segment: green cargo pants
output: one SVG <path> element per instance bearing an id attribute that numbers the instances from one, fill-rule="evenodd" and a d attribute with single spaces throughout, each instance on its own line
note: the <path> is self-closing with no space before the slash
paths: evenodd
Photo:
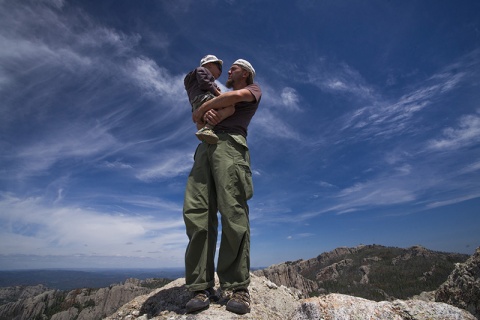
<path id="1" fill-rule="evenodd" d="M 253 196 L 253 191 L 249 152 L 245 138 L 239 135 L 220 133 L 218 145 L 202 143 L 196 148 L 195 161 L 187 182 L 184 203 L 183 215 L 189 240 L 185 255 L 186 283 L 188 289 L 192 291 L 202 290 L 214 286 L 214 276 L 215 268 L 214 259 L 216 247 L 218 228 L 217 211 L 221 213 L 222 235 L 218 259 L 217 271 L 222 289 L 247 288 L 250 281 L 250 241 L 249 208 L 246 201 Z"/>

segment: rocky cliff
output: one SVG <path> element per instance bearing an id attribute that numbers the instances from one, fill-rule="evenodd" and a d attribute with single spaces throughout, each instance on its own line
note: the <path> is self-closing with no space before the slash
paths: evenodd
<path id="1" fill-rule="evenodd" d="M 0 305 L 0 320 L 23 320 L 42 319 L 65 320 L 75 319 L 78 320 L 85 320 L 100 319 L 112 313 L 124 304 L 133 299 L 137 296 L 147 294 L 153 290 L 151 287 L 163 286 L 166 282 L 165 280 L 145 280 L 129 279 L 122 284 L 112 285 L 106 288 L 96 289 L 83 288 L 70 291 L 50 290 L 42 286 L 28 287 L 17 287 L 1 288 L 0 295 L 7 296 L 9 292 L 18 297 L 18 300 Z M 157 281 L 160 281 L 160 285 L 154 286 Z"/>
<path id="2" fill-rule="evenodd" d="M 457 264 L 453 272 L 451 273 L 446 282 L 441 285 L 435 294 L 435 300 L 438 301 L 447 303 L 469 311 L 479 319 L 480 319 L 480 246 L 476 251 L 465 263 Z"/>
<path id="3" fill-rule="evenodd" d="M 48 288 L 42 285 L 37 285 L 35 286 L 20 286 L 6 287 L 0 288 L 0 305 L 2 305 L 10 302 L 14 302 L 20 300 L 22 300 L 36 296 L 44 292 L 49 290 Z"/>

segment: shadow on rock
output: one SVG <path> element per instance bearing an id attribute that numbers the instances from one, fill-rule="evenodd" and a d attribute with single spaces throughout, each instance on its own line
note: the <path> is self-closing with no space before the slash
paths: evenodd
<path id="1" fill-rule="evenodd" d="M 140 314 L 146 314 L 150 317 L 157 316 L 165 312 L 173 312 L 179 314 L 185 314 L 185 306 L 188 301 L 192 296 L 190 292 L 183 286 L 179 286 L 161 290 L 157 293 L 149 297 L 143 304 L 140 310 Z"/>

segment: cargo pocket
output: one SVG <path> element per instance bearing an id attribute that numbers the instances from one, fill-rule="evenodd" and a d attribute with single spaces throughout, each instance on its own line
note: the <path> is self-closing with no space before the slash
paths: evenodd
<path id="1" fill-rule="evenodd" d="M 249 200 L 253 195 L 253 189 L 252 174 L 250 169 L 248 165 L 237 164 L 237 172 L 238 178 L 242 188 L 239 190 L 243 190 L 244 194 L 243 195 L 246 200 Z"/>

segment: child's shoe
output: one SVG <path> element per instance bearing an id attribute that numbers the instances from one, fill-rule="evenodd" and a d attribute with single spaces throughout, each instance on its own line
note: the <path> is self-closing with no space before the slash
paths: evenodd
<path id="1" fill-rule="evenodd" d="M 198 140 L 204 141 L 210 144 L 217 144 L 219 139 L 217 135 L 215 134 L 213 130 L 207 127 L 204 127 L 197 131 L 196 136 L 200 139 Z"/>

